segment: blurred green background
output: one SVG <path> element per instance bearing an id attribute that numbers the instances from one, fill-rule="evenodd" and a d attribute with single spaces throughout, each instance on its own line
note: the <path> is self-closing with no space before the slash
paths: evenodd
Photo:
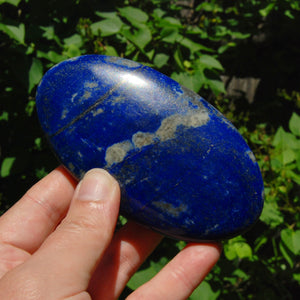
<path id="1" fill-rule="evenodd" d="M 119 56 L 135 60 L 152 67 L 199 93 L 232 121 L 253 149 L 263 174 L 266 198 L 263 212 L 257 224 L 247 233 L 225 242 L 222 259 L 189 299 L 299 299 L 300 271 L 300 62 L 300 2 L 293 0 L 198 1 L 194 0 L 179 1 L 151 0 L 138 1 L 54 0 L 43 1 L 33 0 L 0 0 L 0 108 L 1 143 L 0 154 L 0 209 L 2 213 L 17 201 L 29 187 L 58 165 L 45 140 L 39 126 L 35 108 L 35 93 L 37 85 L 45 72 L 53 65 L 65 59 L 84 54 L 101 54 Z M 130 281 L 121 299 L 155 274 L 184 246 L 184 242 L 165 239 Z M 125 219 L 120 216 L 120 223 L 125 223 Z"/>

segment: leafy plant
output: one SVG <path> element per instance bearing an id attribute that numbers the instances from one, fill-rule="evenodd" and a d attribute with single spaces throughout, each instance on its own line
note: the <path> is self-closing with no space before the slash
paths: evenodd
<path id="1" fill-rule="evenodd" d="M 236 126 L 254 151 L 263 175 L 265 186 L 265 205 L 261 217 L 251 231 L 228 241 L 224 241 L 224 255 L 207 279 L 195 291 L 189 299 L 292 299 L 299 292 L 300 276 L 300 210 L 300 131 L 299 98 L 298 81 L 296 86 L 290 83 L 298 74 L 297 62 L 299 57 L 299 46 L 292 44 L 289 56 L 278 45 L 287 44 L 286 36 L 299 40 L 298 28 L 300 17 L 299 1 L 294 0 L 200 1 L 191 1 L 192 6 L 179 1 L 138 0 L 117 1 L 109 3 L 93 0 L 73 0 L 40 2 L 33 0 L 0 0 L 0 41 L 1 58 L 0 65 L 1 107 L 0 118 L 1 134 L 0 203 L 2 212 L 8 208 L 35 182 L 47 174 L 57 163 L 44 139 L 37 120 L 34 97 L 36 87 L 42 76 L 51 66 L 65 59 L 84 54 L 104 54 L 124 57 L 144 63 L 162 72 L 204 96 L 229 118 Z M 251 106 L 240 99 L 233 99 L 226 95 L 226 90 L 220 75 L 247 76 L 246 69 L 253 72 L 252 76 L 266 78 L 267 84 L 263 87 L 266 93 Z M 165 239 L 129 282 L 124 296 L 154 275 L 179 251 L 185 246 L 184 242 Z M 275 81 L 271 75 L 280 67 L 280 81 Z M 278 40 L 275 47 L 268 48 L 270 42 Z M 126 219 L 120 216 L 120 225 L 126 224 Z M 270 55 L 276 59 L 270 63 L 267 59 Z M 280 24 L 280 30 L 273 25 Z"/>

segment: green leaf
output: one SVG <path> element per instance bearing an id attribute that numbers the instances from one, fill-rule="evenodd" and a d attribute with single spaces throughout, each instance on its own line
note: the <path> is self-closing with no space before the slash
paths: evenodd
<path id="1" fill-rule="evenodd" d="M 260 15 L 264 17 L 267 17 L 271 11 L 275 8 L 276 2 L 274 2 L 269 4 L 264 8 L 259 10 Z"/>
<path id="2" fill-rule="evenodd" d="M 212 56 L 210 55 L 201 55 L 197 61 L 197 66 L 198 64 L 201 68 L 215 69 L 223 71 L 224 69 L 220 62 Z"/>
<path id="3" fill-rule="evenodd" d="M 47 174 L 48 176 L 48 173 L 45 169 L 44 167 L 40 168 L 35 169 L 35 174 L 38 180 L 39 180 L 46 176 Z"/>
<path id="4" fill-rule="evenodd" d="M 177 19 L 172 17 L 165 17 L 160 20 L 159 23 L 155 24 L 159 27 L 164 28 L 174 28 L 178 29 L 183 27 L 180 21 L 180 20 Z"/>
<path id="5" fill-rule="evenodd" d="M 146 269 L 142 270 L 141 270 L 135 273 L 133 277 L 131 278 L 127 284 L 128 287 L 133 290 L 137 289 L 137 288 L 145 283 L 154 277 L 157 273 L 154 268 L 151 267 L 151 266 Z"/>
<path id="6" fill-rule="evenodd" d="M 42 139 L 39 137 L 34 140 L 35 147 L 33 147 L 37 150 L 41 151 L 42 149 Z"/>
<path id="7" fill-rule="evenodd" d="M 291 19 L 295 19 L 295 17 L 290 10 L 285 10 L 284 15 Z"/>
<path id="8" fill-rule="evenodd" d="M 300 8 L 300 3 L 297 1 L 292 1 L 290 4 L 291 8 L 295 10 L 298 10 L 299 12 Z"/>
<path id="9" fill-rule="evenodd" d="M 207 38 L 208 36 L 207 37 L 207 32 L 200 28 L 196 26 L 190 26 L 192 25 L 188 26 L 186 33 L 188 34 L 192 34 L 200 36 L 202 38 Z"/>
<path id="10" fill-rule="evenodd" d="M 2 178 L 5 177 L 9 176 L 11 174 L 11 170 L 16 159 L 16 157 L 7 157 L 2 161 L 1 170 L 1 176 Z"/>
<path id="11" fill-rule="evenodd" d="M 34 58 L 33 57 L 32 62 L 29 72 L 29 81 L 28 92 L 30 93 L 35 86 L 39 83 L 43 75 L 43 66 L 40 60 L 36 58 Z"/>
<path id="12" fill-rule="evenodd" d="M 300 151 L 297 152 L 296 161 L 296 166 L 299 172 L 300 170 Z"/>
<path id="13" fill-rule="evenodd" d="M 293 268 L 294 262 L 294 260 L 295 256 L 293 255 L 282 241 L 280 241 L 279 244 L 279 249 L 281 253 L 290 266 L 292 268 Z"/>
<path id="14" fill-rule="evenodd" d="M 106 19 L 113 19 L 118 18 L 117 13 L 118 12 L 97 12 L 99 11 L 95 12 L 96 15 Z"/>
<path id="15" fill-rule="evenodd" d="M 150 49 L 147 53 L 146 51 L 145 54 L 148 58 L 151 62 L 153 59 L 154 53 L 155 55 L 155 50 L 154 49 Z"/>
<path id="16" fill-rule="evenodd" d="M 226 92 L 224 83 L 220 80 L 212 80 L 208 79 L 207 78 L 206 83 L 213 92 L 216 95 L 220 95 L 218 94 L 223 93 L 225 94 Z"/>
<path id="17" fill-rule="evenodd" d="M 285 131 L 282 127 L 278 127 L 280 128 L 277 130 L 275 135 L 273 141 L 272 145 L 280 149 L 300 149 L 300 143 L 294 135 Z"/>
<path id="18" fill-rule="evenodd" d="M 177 28 L 163 28 L 160 34 L 162 41 L 172 44 L 174 44 L 181 35 L 180 36 L 179 32 Z"/>
<path id="19" fill-rule="evenodd" d="M 236 45 L 236 43 L 232 42 L 230 42 L 226 44 L 219 47 L 218 52 L 220 54 L 224 53 L 226 51 L 231 47 L 235 47 Z"/>
<path id="20" fill-rule="evenodd" d="M 192 90 L 197 93 L 198 93 L 202 86 L 206 83 L 206 79 L 203 74 L 204 73 L 200 72 L 197 71 L 193 74 L 192 74 L 185 72 L 176 73 L 172 73 L 171 78 L 177 81 L 184 86 Z"/>
<path id="21" fill-rule="evenodd" d="M 209 35 L 208 38 L 213 41 L 218 41 L 226 37 L 227 36 L 231 36 L 232 31 L 228 29 L 228 27 L 220 25 L 216 25 L 215 28 L 215 35 Z"/>
<path id="22" fill-rule="evenodd" d="M 240 269 L 235 269 L 237 270 L 234 270 L 232 274 L 236 277 L 240 278 L 239 279 L 247 280 L 251 277 L 249 275 L 244 272 L 244 271 Z"/>
<path id="23" fill-rule="evenodd" d="M 196 70 L 193 76 L 193 78 L 194 86 L 193 91 L 197 92 L 207 83 L 207 79 L 202 71 L 198 70 Z"/>
<path id="24" fill-rule="evenodd" d="M 112 56 L 119 56 L 115 48 L 111 46 L 105 46 L 105 55 Z"/>
<path id="25" fill-rule="evenodd" d="M 167 64 L 167 63 L 169 59 L 169 55 L 167 55 L 163 53 L 159 53 L 157 54 L 156 54 L 153 61 L 156 67 L 160 68 Z"/>
<path id="26" fill-rule="evenodd" d="M 28 116 L 32 116 L 32 114 L 34 110 L 36 102 L 33 100 L 29 100 L 25 108 L 25 112 L 26 112 Z"/>
<path id="27" fill-rule="evenodd" d="M 2 23 L 0 23 L 0 30 L 7 34 L 9 37 L 15 40 L 21 44 L 25 44 L 25 26 L 22 22 L 19 26 L 6 25 Z"/>
<path id="28" fill-rule="evenodd" d="M 192 75 L 186 72 L 181 72 L 179 73 L 172 73 L 171 78 L 178 82 L 182 85 L 196 92 L 198 92 L 202 86 L 204 81 L 204 79 L 201 74 L 194 73 L 196 74 Z"/>
<path id="29" fill-rule="evenodd" d="M 128 287 L 133 290 L 137 289 L 138 287 L 147 282 L 151 279 L 165 266 L 168 261 L 165 257 L 162 257 L 159 262 L 150 261 L 150 266 L 144 269 L 140 270 L 133 275 L 127 284 Z"/>
<path id="30" fill-rule="evenodd" d="M 68 57 L 59 54 L 54 51 L 48 51 L 47 53 L 39 50 L 37 52 L 37 57 L 39 58 L 43 58 L 47 59 L 55 64 L 56 64 L 68 58 Z"/>
<path id="31" fill-rule="evenodd" d="M 120 15 L 126 18 L 129 22 L 133 24 L 140 23 L 146 23 L 148 20 L 148 15 L 144 12 L 141 9 L 129 6 L 126 7 L 118 9 L 120 13 Z"/>
<path id="32" fill-rule="evenodd" d="M 59 37 L 55 34 L 55 31 L 54 26 L 40 26 L 40 30 L 41 28 L 44 32 L 42 36 L 48 40 L 52 41 L 52 40 L 56 42 L 58 45 L 62 45 L 61 44 Z"/>
<path id="33" fill-rule="evenodd" d="M 42 36 L 49 40 L 53 40 L 54 39 L 56 35 L 55 34 L 54 26 L 40 26 L 40 27 L 44 32 Z"/>
<path id="34" fill-rule="evenodd" d="M 94 35 L 97 35 L 100 30 L 100 32 L 102 37 L 113 35 L 119 32 L 123 24 L 123 23 L 120 18 L 117 17 L 113 19 L 109 19 L 101 21 L 94 23 L 90 26 L 91 30 Z"/>
<path id="35" fill-rule="evenodd" d="M 177 65 L 182 71 L 186 69 L 185 68 L 183 62 L 182 52 L 181 51 L 180 46 L 178 46 L 174 54 L 174 59 Z"/>
<path id="36" fill-rule="evenodd" d="M 73 44 L 67 46 L 67 50 L 63 53 L 69 58 L 76 57 L 81 55 L 81 52 L 77 45 Z"/>
<path id="37" fill-rule="evenodd" d="M 238 236 L 238 237 L 232 239 L 227 242 L 224 247 L 224 253 L 227 259 L 229 260 L 233 260 L 237 258 L 241 259 L 246 258 L 252 258 L 252 250 L 251 248 L 245 241 L 242 237 Z"/>
<path id="38" fill-rule="evenodd" d="M 300 284 L 300 272 L 298 273 L 293 273 L 293 279 L 298 282 L 299 286 Z"/>
<path id="39" fill-rule="evenodd" d="M 148 27 L 144 25 L 144 26 L 141 27 L 137 29 L 134 29 L 132 34 L 130 27 L 123 27 L 121 31 L 121 32 L 123 35 L 125 37 L 135 45 L 141 50 L 143 51 L 143 50 L 148 43 L 152 40 L 152 37 L 151 32 Z"/>
<path id="40" fill-rule="evenodd" d="M 129 220 L 125 217 L 121 215 L 119 215 L 118 220 L 123 227 L 128 221 Z"/>
<path id="41" fill-rule="evenodd" d="M 222 12 L 223 10 L 223 8 L 218 5 L 219 4 L 213 3 L 213 1 L 209 2 L 203 2 L 199 5 L 196 7 L 196 11 L 205 10 L 203 11 L 212 12 Z"/>
<path id="42" fill-rule="evenodd" d="M 191 300 L 200 300 L 198 299 L 205 300 L 213 300 L 217 299 L 221 291 L 219 290 L 215 292 L 212 289 L 210 285 L 207 281 L 203 281 L 194 291 L 190 297 L 188 298 Z"/>
<path id="43" fill-rule="evenodd" d="M 243 242 L 239 243 L 235 243 L 234 245 L 237 255 L 240 259 L 247 258 L 251 258 L 252 256 L 252 250 L 250 246 L 246 243 L 242 243 Z"/>
<path id="44" fill-rule="evenodd" d="M 262 246 L 268 242 L 268 238 L 262 235 L 260 235 L 255 241 L 255 245 L 254 252 L 257 253 Z"/>
<path id="45" fill-rule="evenodd" d="M 294 135 L 300 136 L 300 116 L 295 113 L 293 113 L 292 116 L 289 121 L 289 128 Z"/>
<path id="46" fill-rule="evenodd" d="M 22 0 L 0 0 L 0 5 L 4 3 L 6 3 L 11 4 L 15 6 L 18 6 L 21 1 Z"/>
<path id="47" fill-rule="evenodd" d="M 261 221 L 267 224 L 272 228 L 274 228 L 279 225 L 284 221 L 284 219 L 278 207 L 276 202 L 267 202 L 267 200 L 264 204 L 263 210 L 261 215 L 260 218 Z"/>
<path id="48" fill-rule="evenodd" d="M 161 20 L 163 16 L 164 16 L 166 12 L 163 10 L 159 8 L 157 8 L 153 10 L 153 15 L 152 13 L 153 17 L 154 17 L 160 20 Z"/>
<path id="49" fill-rule="evenodd" d="M 288 249 L 295 255 L 300 255 L 300 230 L 297 230 L 295 231 L 291 229 L 288 228 L 281 231 L 281 239 Z"/>
<path id="50" fill-rule="evenodd" d="M 79 34 L 75 34 L 69 37 L 64 39 L 64 44 L 67 45 L 75 45 L 79 48 L 83 45 L 83 41 L 81 36 Z"/>
<path id="51" fill-rule="evenodd" d="M 289 177 L 296 183 L 299 185 L 300 185 L 300 175 L 296 173 L 291 170 L 287 170 L 286 172 Z"/>
<path id="52" fill-rule="evenodd" d="M 9 113 L 7 111 L 3 111 L 0 116 L 0 121 L 8 121 L 9 119 Z"/>
<path id="53" fill-rule="evenodd" d="M 186 247 L 187 243 L 187 242 L 181 240 L 177 242 L 176 241 L 176 246 L 180 252 L 182 250 Z"/>
<path id="54" fill-rule="evenodd" d="M 292 162 L 296 159 L 296 153 L 291 149 L 285 149 L 282 153 L 282 161 L 283 165 L 286 165 Z"/>
<path id="55" fill-rule="evenodd" d="M 184 72 L 179 72 L 181 73 L 173 73 L 171 74 L 171 78 L 178 82 L 182 85 L 190 89 L 193 89 L 193 84 L 191 78 L 191 77 L 188 73 Z"/>
<path id="56" fill-rule="evenodd" d="M 251 36 L 251 34 L 250 33 L 234 32 L 230 32 L 230 36 L 231 35 L 233 39 L 245 39 Z"/>
<path id="57" fill-rule="evenodd" d="M 289 228 L 288 228 L 281 231 L 281 240 L 279 244 L 279 248 L 283 256 L 289 264 L 291 268 L 293 268 L 295 263 L 296 256 L 300 254 L 300 230 L 295 231 Z"/>
<path id="58" fill-rule="evenodd" d="M 187 48 L 193 53 L 194 52 L 198 52 L 196 51 L 203 50 L 209 52 L 210 52 L 214 51 L 210 48 L 204 46 L 189 39 L 181 36 L 177 39 L 178 43 Z"/>

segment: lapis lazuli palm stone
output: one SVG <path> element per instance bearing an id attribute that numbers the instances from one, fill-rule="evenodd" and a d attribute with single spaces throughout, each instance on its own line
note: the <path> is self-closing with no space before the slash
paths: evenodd
<path id="1" fill-rule="evenodd" d="M 121 58 L 97 55 L 87 55 L 65 61 L 55 66 L 46 73 L 38 87 L 36 101 L 38 114 L 42 127 L 59 159 L 72 174 L 79 179 L 91 168 L 99 167 L 108 170 L 119 182 L 122 190 L 121 213 L 134 220 L 170 237 L 191 241 L 216 240 L 232 237 L 245 231 L 259 218 L 263 205 L 263 184 L 260 170 L 253 154 L 239 133 L 225 117 L 198 95 L 166 76 L 151 68 L 132 61 Z"/>

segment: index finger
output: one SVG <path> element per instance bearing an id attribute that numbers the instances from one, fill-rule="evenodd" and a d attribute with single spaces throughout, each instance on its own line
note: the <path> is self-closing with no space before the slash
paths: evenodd
<path id="1" fill-rule="evenodd" d="M 32 253 L 38 249 L 47 236 L 51 233 L 66 214 L 72 198 L 76 184 L 76 182 L 61 165 L 45 177 L 36 184 L 11 208 L 0 218 L 0 243 L 6 243 L 22 249 L 30 253 Z"/>

